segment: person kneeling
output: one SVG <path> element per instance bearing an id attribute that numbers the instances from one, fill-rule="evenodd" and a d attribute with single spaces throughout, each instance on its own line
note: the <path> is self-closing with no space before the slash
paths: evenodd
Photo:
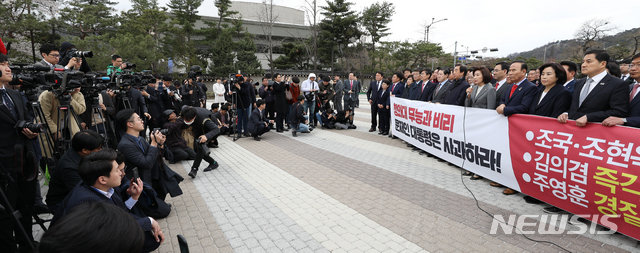
<path id="1" fill-rule="evenodd" d="M 298 103 L 294 104 L 292 110 L 291 122 L 293 127 L 292 135 L 297 137 L 297 132 L 309 133 L 312 129 L 307 125 L 308 119 L 308 115 L 304 115 L 304 109 L 303 105 L 305 102 L 305 98 L 303 94 L 298 97 Z"/>
<path id="2" fill-rule="evenodd" d="M 78 172 L 82 179 L 82 183 L 76 186 L 67 196 L 61 204 L 52 221 L 53 226 L 56 226 L 56 221 L 70 213 L 73 208 L 84 203 L 99 202 L 103 202 L 115 205 L 130 213 L 141 227 L 145 234 L 143 252 L 155 251 L 164 240 L 164 236 L 160 227 L 157 221 L 150 217 L 140 217 L 129 212 L 136 204 L 142 192 L 143 186 L 143 182 L 138 178 L 132 179 L 129 187 L 125 192 L 131 197 L 124 202 L 121 197 L 121 191 L 118 187 L 121 185 L 121 181 L 125 174 L 124 167 L 120 168 L 116 162 L 117 154 L 114 150 L 106 149 L 91 154 L 85 157 L 80 164 Z"/>
<path id="3" fill-rule="evenodd" d="M 256 108 L 251 114 L 248 125 L 248 130 L 251 135 L 256 141 L 260 141 L 260 136 L 265 133 L 269 131 L 273 125 L 274 120 L 264 121 L 266 120 L 265 115 L 265 111 L 266 105 L 263 100 L 257 100 L 256 103 Z"/>

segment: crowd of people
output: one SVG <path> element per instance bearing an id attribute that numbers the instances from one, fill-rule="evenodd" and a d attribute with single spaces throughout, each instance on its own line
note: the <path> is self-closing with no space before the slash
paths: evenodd
<path id="1" fill-rule="evenodd" d="M 516 114 L 528 114 L 556 118 L 559 123 L 567 124 L 571 119 L 579 127 L 583 127 L 588 123 L 597 123 L 608 127 L 620 125 L 632 127 L 640 127 L 640 88 L 640 54 L 619 63 L 613 61 L 605 50 L 592 50 L 585 52 L 581 66 L 581 73 L 578 73 L 578 65 L 570 61 L 562 61 L 558 63 L 546 63 L 535 69 L 530 69 L 524 61 L 502 62 L 495 64 L 491 70 L 486 66 L 468 67 L 459 63 L 452 69 L 444 68 L 415 70 L 405 69 L 404 73 L 398 72 L 386 79 L 382 72 L 377 72 L 367 91 L 367 99 L 371 106 L 371 127 L 368 132 L 374 132 L 394 138 L 389 130 L 390 124 L 390 97 L 394 96 L 406 99 L 434 103 L 488 109 L 506 117 Z M 563 212 L 558 207 L 551 206 L 543 209 L 550 213 Z M 524 196 L 527 203 L 543 203 L 535 198 Z M 467 171 L 463 175 L 470 176 L 473 181 L 483 178 Z M 505 188 L 502 194 L 509 195 L 516 194 L 516 190 Z M 491 182 L 490 186 L 503 187 L 499 183 Z M 420 152 L 431 155 L 424 151 Z"/>
<path id="2" fill-rule="evenodd" d="M 189 176 L 196 178 L 202 159 L 208 163 L 203 172 L 215 170 L 219 165 L 211 155 L 211 149 L 219 148 L 217 138 L 221 135 L 237 138 L 250 137 L 259 142 L 263 134 L 273 130 L 280 133 L 290 131 L 295 138 L 298 133 L 308 133 L 318 127 L 325 129 L 355 129 L 354 118 L 363 86 L 354 73 L 349 73 L 345 81 L 338 75 L 332 76 L 309 74 L 305 80 L 280 74 L 266 75 L 257 83 L 244 75 L 216 79 L 212 87 L 213 102 L 207 109 L 207 87 L 196 69 L 183 80 L 173 80 L 169 74 L 144 77 L 141 85 L 124 85 L 85 94 L 80 86 L 66 91 L 41 90 L 32 98 L 13 77 L 7 56 L 0 54 L 0 140 L 0 184 L 4 196 L 0 216 L 0 247 L 10 252 L 32 248 L 31 217 L 39 213 L 53 213 L 51 228 L 41 240 L 41 252 L 54 252 L 67 246 L 65 240 L 91 240 L 73 231 L 84 222 L 106 223 L 104 220 L 90 220 L 77 208 L 93 208 L 92 212 L 122 212 L 130 214 L 130 218 L 121 218 L 125 228 L 135 235 L 129 246 L 144 252 L 155 250 L 165 238 L 156 219 L 168 217 L 172 206 L 165 202 L 166 196 L 176 197 L 183 193 L 179 185 L 184 179 L 166 164 L 193 159 Z M 484 66 L 469 68 L 459 63 L 453 69 L 443 68 L 398 71 L 387 78 L 379 71 L 365 90 L 371 113 L 371 125 L 369 131 L 395 138 L 390 128 L 391 97 L 434 103 L 489 109 L 507 117 L 514 114 L 530 114 L 557 118 L 561 124 L 574 119 L 577 126 L 584 126 L 589 122 L 597 122 L 607 126 L 623 125 L 640 127 L 640 99 L 637 95 L 640 78 L 640 54 L 618 65 L 612 61 L 605 50 L 594 50 L 585 52 L 580 75 L 576 62 L 545 63 L 537 69 L 530 69 L 523 61 L 499 62 L 491 68 Z M 41 61 L 34 65 L 52 71 L 90 71 L 84 57 L 65 55 L 75 50 L 75 46 L 66 42 L 60 47 L 45 43 L 40 47 Z M 105 73 L 113 79 L 122 80 L 130 71 L 131 64 L 123 61 L 121 56 L 113 55 Z M 44 200 L 36 177 L 44 170 L 50 174 L 49 189 Z M 26 126 L 24 122 L 43 123 L 42 131 Z M 503 194 L 515 194 L 513 189 L 504 189 Z M 482 177 L 466 172 L 474 181 Z M 545 209 L 550 212 L 561 211 L 552 207 Z M 14 209 L 22 213 L 19 217 L 14 215 Z M 540 202 L 528 197 L 527 202 Z M 492 181 L 491 186 L 502 187 Z"/>

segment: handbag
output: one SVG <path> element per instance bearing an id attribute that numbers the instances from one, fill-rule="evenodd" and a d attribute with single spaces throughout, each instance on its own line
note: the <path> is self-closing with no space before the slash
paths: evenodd
<path id="1" fill-rule="evenodd" d="M 286 90 L 285 91 L 285 95 L 286 99 L 290 101 L 291 100 L 293 99 L 292 94 L 288 89 Z"/>

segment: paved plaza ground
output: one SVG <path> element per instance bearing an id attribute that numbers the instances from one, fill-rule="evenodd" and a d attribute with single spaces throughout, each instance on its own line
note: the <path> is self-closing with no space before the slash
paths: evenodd
<path id="1" fill-rule="evenodd" d="M 492 217 L 480 210 L 471 194 L 462 183 L 462 179 L 478 201 L 478 205 L 491 214 L 500 214 L 507 218 L 509 214 L 544 214 L 542 205 L 527 204 L 520 194 L 504 196 L 501 188 L 490 187 L 487 180 L 470 181 L 468 176 L 461 179 L 461 170 L 435 158 L 419 154 L 400 140 L 367 132 L 370 125 L 369 106 L 361 95 L 360 108 L 356 109 L 356 130 L 315 130 L 311 133 L 292 137 L 291 132 L 265 134 L 260 142 L 247 137 L 236 141 L 226 137 L 219 137 L 220 147 L 211 151 L 221 167 L 211 172 L 199 172 L 197 178 L 192 179 L 187 176 L 192 160 L 171 166 L 186 179 L 180 184 L 184 192 L 182 196 L 166 199 L 174 206 L 170 217 L 158 221 L 168 239 L 156 252 L 179 252 L 176 235 L 183 234 L 188 241 L 191 252 L 529 252 L 563 252 L 561 248 L 547 243 L 530 241 L 522 235 L 498 233 L 491 234 Z M 527 235 L 532 239 L 553 242 L 572 252 L 640 252 L 639 242 L 621 234 L 605 235 L 544 235 Z M 208 165 L 203 161 L 202 168 Z"/>

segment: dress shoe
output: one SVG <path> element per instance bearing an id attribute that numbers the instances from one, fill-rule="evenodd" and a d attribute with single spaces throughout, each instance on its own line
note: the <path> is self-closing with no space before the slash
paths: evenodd
<path id="1" fill-rule="evenodd" d="M 375 128 L 371 128 L 367 131 L 370 132 L 374 132 L 375 130 Z"/>
<path id="2" fill-rule="evenodd" d="M 218 165 L 217 161 L 213 161 L 215 162 L 211 164 L 209 164 L 209 166 L 204 169 L 203 172 L 207 172 L 215 169 L 219 167 L 219 163 Z"/>
<path id="3" fill-rule="evenodd" d="M 244 137 L 250 137 L 252 136 L 248 133 L 246 133 L 245 132 Z"/>
<path id="4" fill-rule="evenodd" d="M 383 132 L 382 135 L 388 135 L 390 133 L 387 132 Z"/>
<path id="5" fill-rule="evenodd" d="M 292 131 L 292 136 L 295 137 L 297 137 L 297 134 L 295 130 Z"/>
<path id="6" fill-rule="evenodd" d="M 51 213 L 50 209 L 44 204 L 43 203 L 39 203 L 41 204 L 34 205 L 34 211 L 36 214 L 40 214 Z"/>
<path id="7" fill-rule="evenodd" d="M 470 178 L 470 180 L 479 180 L 484 178 L 476 174 L 473 174 Z"/>
<path id="8" fill-rule="evenodd" d="M 262 139 L 258 136 L 254 136 L 253 138 L 255 141 L 259 141 Z"/>
<path id="9" fill-rule="evenodd" d="M 285 131 L 289 131 L 289 128 L 284 128 L 281 130 Z"/>
<path id="10" fill-rule="evenodd" d="M 281 133 L 283 132 L 283 130 L 279 129 L 277 130 L 276 131 L 276 132 Z"/>
<path id="11" fill-rule="evenodd" d="M 196 168 L 192 168 L 190 172 L 188 174 L 191 178 L 195 178 L 197 174 L 198 169 Z"/>
<path id="12" fill-rule="evenodd" d="M 512 189 L 508 188 L 504 190 L 503 193 L 505 195 L 512 195 L 518 193 L 518 192 Z"/>
<path id="13" fill-rule="evenodd" d="M 474 174 L 468 171 L 466 171 L 461 175 L 466 176 L 470 176 Z"/>
<path id="14" fill-rule="evenodd" d="M 378 132 L 378 135 L 382 135 L 383 133 L 382 132 Z"/>
<path id="15" fill-rule="evenodd" d="M 498 183 L 494 182 L 490 182 L 490 186 L 497 187 L 504 187 L 504 186 Z"/>
<path id="16" fill-rule="evenodd" d="M 523 198 L 525 201 L 526 202 L 530 204 L 539 204 L 544 202 L 530 196 L 524 196 Z"/>

